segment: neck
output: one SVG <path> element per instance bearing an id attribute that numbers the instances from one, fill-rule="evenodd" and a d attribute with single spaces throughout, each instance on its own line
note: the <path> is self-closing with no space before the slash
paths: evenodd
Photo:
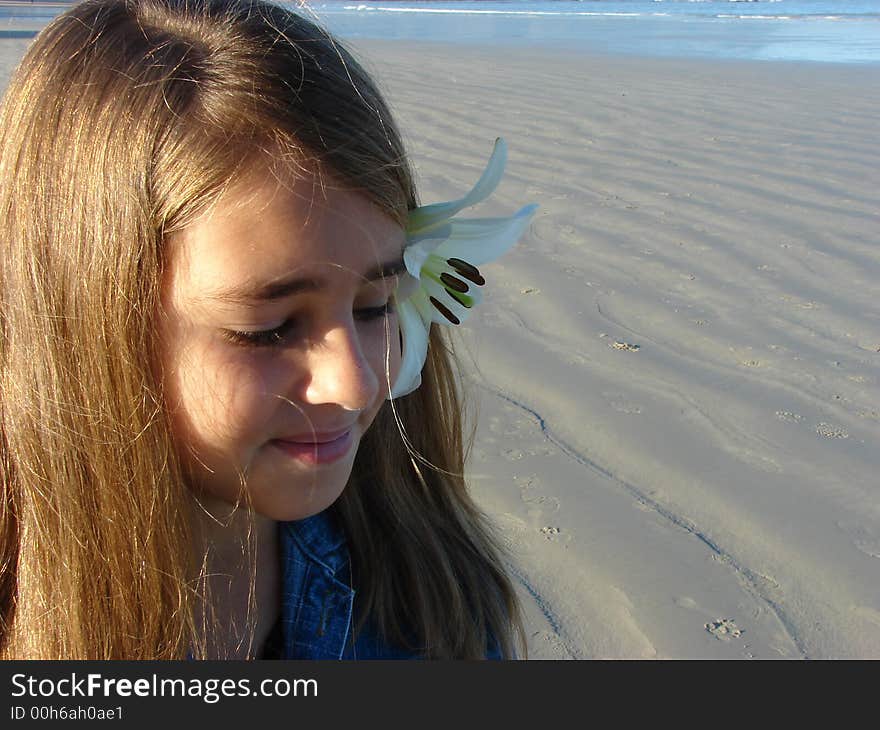
<path id="1" fill-rule="evenodd" d="M 197 620 L 206 615 L 205 637 L 209 658 L 250 659 L 260 655 L 266 639 L 280 613 L 280 585 L 277 534 L 277 522 L 242 507 L 238 507 L 200 495 L 199 501 L 204 509 L 197 508 L 194 518 L 196 558 L 204 569 L 206 592 L 208 602 L 197 602 Z"/>

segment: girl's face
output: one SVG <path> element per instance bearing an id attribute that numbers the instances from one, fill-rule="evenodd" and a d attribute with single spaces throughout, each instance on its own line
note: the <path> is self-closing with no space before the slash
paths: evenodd
<path id="1" fill-rule="evenodd" d="M 228 190 L 214 208 L 168 242 L 168 263 L 163 281 L 162 356 L 166 394 L 176 445 L 198 491 L 233 504 L 240 498 L 243 477 L 256 512 L 275 520 L 301 519 L 319 512 L 335 502 L 348 480 L 359 442 L 379 411 L 398 372 L 401 354 L 396 314 L 388 306 L 402 270 L 403 229 L 359 194 L 321 186 L 311 179 L 282 184 L 267 173 Z"/>

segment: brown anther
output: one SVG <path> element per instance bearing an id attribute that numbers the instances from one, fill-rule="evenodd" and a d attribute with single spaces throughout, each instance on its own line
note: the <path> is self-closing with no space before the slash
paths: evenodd
<path id="1" fill-rule="evenodd" d="M 459 325 L 460 321 L 446 306 L 433 297 L 429 297 L 430 301 L 437 310 L 448 320 L 455 325 Z"/>
<path id="2" fill-rule="evenodd" d="M 485 280 L 481 275 L 478 269 L 472 265 L 460 259 L 454 258 L 449 258 L 446 262 L 455 269 L 460 275 L 478 286 L 484 286 Z"/>
<path id="3" fill-rule="evenodd" d="M 449 288 L 457 292 L 466 293 L 469 289 L 467 284 L 459 279 L 444 271 L 440 276 L 441 281 Z"/>

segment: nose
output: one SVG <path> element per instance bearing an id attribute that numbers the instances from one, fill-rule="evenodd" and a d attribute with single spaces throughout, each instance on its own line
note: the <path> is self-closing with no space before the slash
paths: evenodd
<path id="1" fill-rule="evenodd" d="M 379 392 L 379 381 L 361 346 L 357 332 L 353 326 L 339 326 L 327 331 L 321 341 L 313 344 L 309 351 L 304 396 L 306 402 L 314 405 L 329 404 L 339 405 L 348 410 L 364 410 L 374 402 Z"/>

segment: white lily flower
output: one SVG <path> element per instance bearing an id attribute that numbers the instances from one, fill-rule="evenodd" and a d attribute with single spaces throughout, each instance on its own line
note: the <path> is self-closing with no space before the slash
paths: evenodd
<path id="1" fill-rule="evenodd" d="M 476 266 L 498 258 L 518 241 L 528 227 L 537 205 L 526 206 L 511 217 L 499 218 L 453 220 L 457 213 L 486 199 L 498 186 L 506 163 L 507 151 L 503 139 L 498 138 L 488 165 L 473 189 L 464 197 L 458 200 L 423 206 L 410 211 L 406 228 L 407 242 L 404 252 L 404 260 L 408 273 L 403 275 L 395 295 L 395 300 L 403 342 L 401 369 L 391 392 L 392 399 L 406 395 L 419 387 L 428 347 L 428 333 L 432 322 L 448 325 L 459 325 L 468 317 L 472 308 L 482 300 L 481 288 L 486 282 Z"/>

